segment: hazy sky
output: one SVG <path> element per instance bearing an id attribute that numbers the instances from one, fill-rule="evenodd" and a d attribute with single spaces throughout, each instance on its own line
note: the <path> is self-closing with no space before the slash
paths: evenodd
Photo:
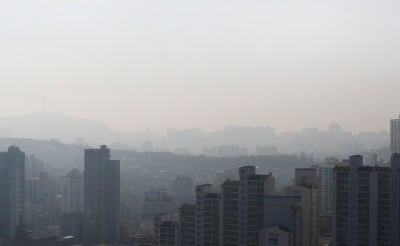
<path id="1" fill-rule="evenodd" d="M 396 117 L 400 112 L 400 0 L 162 0 L 88 1 L 82 0 L 54 1 L 28 0 L 12 1 L 0 1 L 0 116 L 12 116 L 41 111 L 41 97 L 46 96 L 46 110 L 62 112 L 72 115 L 100 120 L 115 130 L 128 131 L 140 131 L 146 128 L 157 131 L 173 128 L 201 127 L 207 130 L 221 128 L 226 125 L 275 126 L 279 131 L 298 130 L 304 127 L 326 128 L 330 122 L 340 123 L 344 128 L 357 131 L 388 129 L 388 118 Z"/>

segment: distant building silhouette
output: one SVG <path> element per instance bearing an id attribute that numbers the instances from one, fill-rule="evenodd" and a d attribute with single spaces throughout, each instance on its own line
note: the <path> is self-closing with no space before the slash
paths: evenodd
<path id="1" fill-rule="evenodd" d="M 87 217 L 84 226 L 84 232 L 83 239 L 85 244 L 115 243 L 118 240 L 120 232 L 120 220 L 119 216 L 120 210 L 120 161 L 116 160 L 110 160 L 110 150 L 104 144 L 98 149 L 85 149 L 84 172 L 84 210 Z"/>
<path id="2" fill-rule="evenodd" d="M 163 213 L 168 213 L 173 212 L 174 208 L 173 198 L 169 195 L 167 190 L 165 189 L 149 189 L 151 190 L 145 192 L 142 217 L 145 218 L 153 218 L 155 215 Z"/>
<path id="3" fill-rule="evenodd" d="M 276 146 L 256 145 L 256 149 L 255 154 L 258 155 L 274 155 L 278 154 L 278 150 Z"/>
<path id="4" fill-rule="evenodd" d="M 194 190 L 194 184 L 192 179 L 184 176 L 178 175 L 172 182 L 169 190 L 171 194 L 174 199 L 175 203 L 179 205 L 187 203 L 193 203 L 195 199 Z"/>
<path id="5" fill-rule="evenodd" d="M 65 184 L 64 189 L 64 200 L 63 213 L 69 213 L 83 211 L 83 176 L 80 170 L 78 169 L 72 169 L 66 176 Z"/>
<path id="6" fill-rule="evenodd" d="M 191 178 L 179 175 L 173 180 L 173 181 L 170 187 L 170 192 L 174 194 L 174 195 L 178 195 L 182 194 L 187 195 L 191 195 L 195 192 L 193 192 L 194 188 L 193 181 Z"/>
<path id="7" fill-rule="evenodd" d="M 203 148 L 203 154 L 210 157 L 234 157 L 247 155 L 247 151 L 246 149 L 236 145 L 224 145 L 215 147 L 206 148 L 208 147 Z"/>

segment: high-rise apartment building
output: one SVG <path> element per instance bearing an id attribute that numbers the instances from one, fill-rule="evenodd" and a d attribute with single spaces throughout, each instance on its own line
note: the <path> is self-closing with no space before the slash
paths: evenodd
<path id="1" fill-rule="evenodd" d="M 256 174 L 256 166 L 244 166 L 239 168 L 239 180 L 232 180 L 228 179 L 221 185 L 220 194 L 214 192 L 211 184 L 196 186 L 196 205 L 184 205 L 180 210 L 180 229 L 181 245 L 193 245 L 193 243 L 188 243 L 193 237 L 191 233 L 194 228 L 194 245 L 242 246 L 255 245 L 318 246 L 318 204 L 317 200 L 318 190 L 315 185 L 318 180 L 316 169 L 305 169 L 297 171 L 298 185 L 293 186 L 290 195 L 284 196 L 275 195 L 275 179 L 272 174 L 264 175 Z"/>
<path id="2" fill-rule="evenodd" d="M 180 246 L 191 246 L 195 245 L 195 230 L 196 214 L 195 216 L 196 210 L 196 205 L 192 204 L 183 204 L 179 209 L 179 222 L 180 234 L 179 232 L 180 238 Z"/>
<path id="3" fill-rule="evenodd" d="M 83 176 L 80 170 L 78 169 L 72 169 L 66 176 L 64 190 L 64 200 L 63 213 L 69 213 L 83 211 Z"/>
<path id="4" fill-rule="evenodd" d="M 297 216 L 301 216 L 301 219 L 297 219 L 297 221 L 300 221 L 300 227 L 296 228 L 297 238 L 299 245 L 308 246 L 318 246 L 318 236 L 319 238 L 318 225 L 319 220 L 318 213 L 318 189 L 314 186 L 310 186 L 305 185 L 301 186 L 296 186 L 292 187 L 292 195 L 300 198 L 298 206 Z"/>
<path id="5" fill-rule="evenodd" d="M 325 161 L 327 165 L 325 166 L 320 166 L 317 168 L 318 172 L 319 182 L 319 210 L 320 216 L 328 216 L 332 214 L 333 208 L 333 170 L 334 166 L 338 164 L 338 163 L 337 159 L 328 159 Z"/>
<path id="6" fill-rule="evenodd" d="M 392 154 L 396 153 L 400 153 L 400 115 L 399 118 L 390 120 L 390 140 L 391 152 Z"/>
<path id="7" fill-rule="evenodd" d="M 239 227 L 240 199 L 239 197 L 240 181 L 236 180 L 232 180 L 228 179 L 221 186 L 221 200 L 222 204 L 221 217 L 222 228 L 221 235 L 221 245 L 228 246 L 238 245 L 239 239 Z"/>
<path id="8" fill-rule="evenodd" d="M 259 237 L 259 231 L 264 229 L 264 197 L 268 195 L 275 195 L 275 179 L 271 174 L 265 175 L 256 174 L 256 170 L 255 166 L 244 166 L 239 168 L 239 180 L 226 180 L 221 187 L 221 245 L 227 246 L 248 245 L 258 245 Z"/>
<path id="9" fill-rule="evenodd" d="M 103 145 L 98 149 L 85 149 L 84 172 L 84 209 L 86 216 L 85 231 L 83 236 L 85 244 L 115 243 L 119 238 L 120 220 L 119 216 L 120 206 L 120 161 L 116 160 L 110 160 L 110 149 Z"/>
<path id="10" fill-rule="evenodd" d="M 180 208 L 180 238 L 181 245 L 199 245 L 243 246 L 254 245 L 317 246 L 318 242 L 318 188 L 314 185 L 319 183 L 316 169 L 304 169 L 296 171 L 298 183 L 291 188 L 291 194 L 284 196 L 276 195 L 275 184 L 275 179 L 272 174 L 264 175 L 256 174 L 256 166 L 244 166 L 239 168 L 239 180 L 227 179 L 221 186 L 221 194 L 215 193 L 212 184 L 200 185 L 196 187 L 196 205 L 185 205 Z"/>
<path id="11" fill-rule="evenodd" d="M 197 246 L 210 246 L 219 245 L 220 219 L 220 194 L 213 192 L 213 188 L 211 184 L 207 184 L 196 186 L 196 211 L 195 244 Z"/>
<path id="12" fill-rule="evenodd" d="M 256 166 L 244 166 L 239 168 L 240 187 L 239 190 L 240 194 L 239 224 L 239 245 L 254 246 L 258 245 L 258 232 L 264 228 L 264 197 L 268 195 L 275 195 L 276 190 L 275 183 L 275 178 L 270 174 L 266 175 L 256 174 Z"/>
<path id="13" fill-rule="evenodd" d="M 320 182 L 319 191 L 319 210 L 320 216 L 326 216 L 331 215 L 333 207 L 333 168 L 331 167 L 318 167 L 318 173 Z"/>
<path id="14" fill-rule="evenodd" d="M 369 166 L 363 166 L 363 160 L 362 156 L 351 156 L 348 165 L 339 165 L 334 168 L 334 224 L 333 228 L 334 232 L 334 240 L 333 245 L 383 245 L 381 246 L 399 245 L 399 185 L 400 155 L 396 154 L 392 156 L 391 167 Z"/>
<path id="15" fill-rule="evenodd" d="M 296 231 L 298 240 L 301 242 L 301 245 L 317 246 L 319 234 L 318 230 L 319 226 L 319 188 L 320 182 L 318 174 L 317 168 L 299 168 L 295 170 L 295 184 L 292 188 L 292 192 L 291 195 L 296 196 L 300 198 L 299 207 L 301 219 L 301 225 Z M 300 233 L 299 229 L 302 231 Z"/>
<path id="16" fill-rule="evenodd" d="M 5 244 L 8 245 L 15 234 L 15 227 L 19 225 L 24 220 L 25 202 L 25 153 L 15 146 L 9 147 L 7 152 L 1 152 L 0 155 L 0 237 Z"/>
<path id="17" fill-rule="evenodd" d="M 391 161 L 391 171 L 390 194 L 391 194 L 390 201 L 390 238 L 392 245 L 400 245 L 400 154 L 393 154 Z"/>

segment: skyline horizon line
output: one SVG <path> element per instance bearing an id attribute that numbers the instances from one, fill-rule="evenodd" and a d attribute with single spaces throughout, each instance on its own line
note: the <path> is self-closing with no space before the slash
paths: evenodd
<path id="1" fill-rule="evenodd" d="M 264 124 L 266 125 L 260 124 L 256 125 L 246 124 L 240 124 L 228 123 L 211 129 L 207 128 L 193 126 L 189 127 L 175 127 L 167 128 L 163 130 L 157 130 L 147 127 L 143 129 L 139 129 L 128 131 L 120 129 L 117 129 L 109 124 L 103 120 L 89 117 L 71 114 L 66 112 L 50 110 L 44 111 L 40 111 L 25 113 L 14 115 L 0 115 L 0 120 L 10 119 L 14 119 L 33 116 L 43 114 L 63 115 L 64 116 L 75 119 L 92 121 L 101 124 L 109 130 L 119 134 L 135 134 L 148 133 L 165 136 L 171 131 L 176 131 L 199 130 L 206 134 L 211 134 L 217 132 L 226 130 L 231 127 L 256 128 L 270 128 L 274 130 L 275 135 L 290 134 L 296 134 L 304 132 L 304 130 L 317 130 L 318 132 L 329 131 L 333 127 L 339 127 L 340 130 L 344 132 L 349 132 L 355 135 L 363 133 L 390 133 L 390 120 L 400 118 L 400 113 L 397 118 L 391 117 L 393 118 L 388 119 L 388 125 L 387 129 L 365 130 L 352 130 L 345 127 L 342 123 L 336 122 L 332 122 L 323 127 L 307 126 L 301 127 L 295 130 L 281 130 L 277 127 L 272 125 Z"/>

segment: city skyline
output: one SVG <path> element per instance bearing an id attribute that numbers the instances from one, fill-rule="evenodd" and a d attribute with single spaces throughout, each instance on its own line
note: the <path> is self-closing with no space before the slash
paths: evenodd
<path id="1" fill-rule="evenodd" d="M 352 245 L 356 242 L 371 245 L 397 245 L 399 218 L 398 214 L 399 154 L 395 147 L 398 143 L 391 140 L 391 158 L 389 162 L 380 160 L 375 152 L 366 153 L 366 162 L 362 155 L 353 155 L 346 159 L 328 158 L 321 162 L 301 155 L 299 164 L 285 159 L 291 155 L 282 155 L 285 164 L 292 168 L 289 175 L 280 164 L 274 169 L 271 165 L 279 160 L 271 154 L 272 162 L 259 156 L 247 165 L 235 165 L 233 159 L 228 158 L 231 168 L 221 171 L 214 159 L 212 163 L 217 172 L 204 166 L 206 172 L 201 174 L 202 165 L 195 161 L 195 169 L 190 171 L 188 176 L 170 172 L 177 169 L 164 162 L 169 158 L 160 158 L 160 153 L 149 153 L 158 156 L 155 162 L 146 154 L 145 165 L 127 151 L 111 156 L 111 150 L 105 145 L 95 148 L 82 148 L 84 163 L 79 169 L 68 167 L 51 174 L 45 171 L 45 164 L 32 156 L 27 157 L 17 146 L 11 146 L 2 156 L 0 176 L 4 186 L 0 193 L 0 203 L 5 204 L 0 214 L 5 219 L 0 226 L 2 239 L 0 245 L 6 246 L 69 245 L 80 242 L 87 246 L 102 243 L 112 244 L 119 242 L 135 246 L 151 241 L 150 246 L 178 246 L 193 243 L 198 246 L 209 245 L 224 245 L 231 246 L 244 245 L 317 246 L 324 240 L 331 241 L 332 245 Z M 392 127 L 390 137 L 397 136 L 398 127 Z M 279 184 L 283 174 L 289 178 L 284 185 Z M 191 166 L 186 158 L 180 169 Z M 157 166 L 159 161 L 165 165 L 166 170 Z M 145 170 L 149 173 L 144 175 L 137 173 Z M 45 240 L 50 244 L 40 244 L 41 240 Z M 153 165 L 162 171 L 154 171 Z M 391 119 L 392 125 L 398 119 Z"/>
<path id="2" fill-rule="evenodd" d="M 250 1 L 238 0 L 22 0 L 0 2 L 0 179 L 0 246 L 334 246 L 400 246 L 400 0 L 254 0 Z"/>
<path id="3" fill-rule="evenodd" d="M 159 135 L 165 135 L 171 131 L 200 130 L 205 133 L 211 133 L 220 131 L 232 127 L 264 128 L 270 128 L 274 130 L 276 134 L 284 134 L 288 133 L 293 134 L 300 133 L 306 130 L 328 131 L 332 128 L 338 128 L 343 131 L 355 134 L 370 132 L 390 132 L 391 127 L 386 120 L 386 125 L 380 129 L 376 129 L 354 130 L 347 128 L 338 121 L 329 122 L 325 125 L 318 126 L 312 125 L 299 126 L 298 128 L 290 130 L 281 129 L 279 125 L 265 124 L 235 124 L 231 123 L 223 124 L 215 128 L 206 128 L 191 126 L 181 128 L 177 127 L 166 128 L 162 130 L 158 130 L 146 127 L 144 128 L 129 130 L 121 130 L 110 126 L 104 121 L 93 118 L 83 117 L 62 112 L 52 111 L 37 111 L 29 112 L 22 114 L 6 116 L 0 116 L 0 121 L 5 120 L 17 120 L 32 117 L 40 118 L 40 116 L 44 116 L 43 118 L 46 122 L 46 116 L 64 117 L 69 119 L 82 120 L 99 124 L 114 132 L 121 133 L 141 133 L 146 132 Z M 400 117 L 400 114 L 393 114 L 395 115 L 390 115 L 388 119 L 396 119 Z M 52 120 L 48 120 L 50 124 L 53 123 Z"/>

